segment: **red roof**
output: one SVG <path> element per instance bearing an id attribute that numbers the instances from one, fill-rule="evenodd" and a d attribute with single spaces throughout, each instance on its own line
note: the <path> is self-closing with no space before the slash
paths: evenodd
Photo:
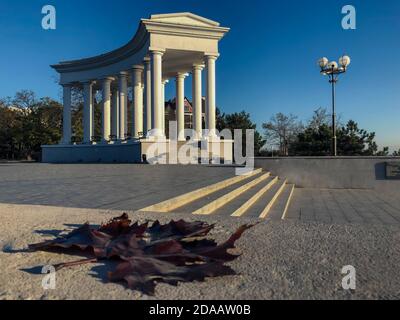
<path id="1" fill-rule="evenodd" d="M 193 113 L 193 109 L 192 104 L 186 96 L 184 99 L 184 112 L 187 113 Z M 166 102 L 165 103 L 165 108 L 169 108 L 173 110 L 176 110 L 176 98 L 174 98 Z M 205 110 L 205 99 L 203 96 L 202 101 L 202 111 L 204 114 Z"/>

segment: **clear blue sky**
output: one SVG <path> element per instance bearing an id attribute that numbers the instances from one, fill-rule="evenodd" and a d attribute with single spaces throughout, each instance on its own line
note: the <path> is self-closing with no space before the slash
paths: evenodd
<path id="1" fill-rule="evenodd" d="M 337 107 L 344 120 L 352 118 L 363 128 L 376 132 L 379 144 L 400 148 L 400 0 L 329 1 L 307 0 L 240 0 L 147 0 L 135 1 L 43 0 L 2 0 L 0 4 L 0 97 L 13 96 L 16 91 L 22 89 L 32 89 L 40 96 L 49 96 L 60 100 L 60 90 L 56 82 L 56 73 L 48 66 L 59 61 L 86 57 L 110 51 L 128 42 L 137 30 L 139 19 L 155 13 L 165 13 L 189 11 L 220 22 L 224 26 L 230 27 L 231 31 L 222 41 L 220 47 L 221 56 L 217 65 L 217 104 L 225 112 L 248 111 L 259 126 L 276 112 L 293 113 L 306 121 L 317 107 L 330 107 L 330 88 L 327 80 L 320 75 L 315 61 L 322 56 L 337 60 L 342 53 L 348 53 L 353 60 L 348 73 L 341 77 L 338 87 Z M 41 7 L 47 4 L 53 4 L 57 10 L 57 30 L 45 32 L 41 27 Z M 355 5 L 357 12 L 357 30 L 342 30 L 341 25 L 341 7 L 347 4 Z M 172 97 L 174 90 L 172 81 L 167 90 L 167 98 Z M 186 93 L 190 97 L 189 80 Z"/>

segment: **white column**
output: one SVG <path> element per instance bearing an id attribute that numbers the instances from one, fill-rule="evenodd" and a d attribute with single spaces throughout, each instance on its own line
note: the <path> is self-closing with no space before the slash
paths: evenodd
<path id="1" fill-rule="evenodd" d="M 159 50 L 155 50 L 150 52 L 151 56 L 151 88 L 152 96 L 151 94 L 152 110 L 152 118 L 153 132 L 152 136 L 157 137 L 163 137 L 164 135 L 162 131 L 161 122 L 161 103 L 162 95 L 161 97 L 162 79 L 162 59 L 163 51 Z"/>
<path id="2" fill-rule="evenodd" d="M 84 99 L 83 122 L 83 142 L 89 144 L 87 143 L 91 143 L 92 138 L 93 134 L 93 91 L 92 93 L 93 87 L 93 82 L 89 81 L 91 82 L 88 82 L 84 83 Z"/>
<path id="3" fill-rule="evenodd" d="M 182 73 L 178 73 L 176 77 L 176 117 L 177 121 L 178 139 L 180 141 L 185 141 L 184 128 L 185 130 L 184 123 L 185 125 L 184 112 L 184 81 L 186 74 Z"/>
<path id="4" fill-rule="evenodd" d="M 102 141 L 107 143 L 110 139 L 111 130 L 110 126 L 111 122 L 111 100 L 110 102 L 111 94 L 111 83 L 113 79 L 114 78 L 106 78 L 102 80 Z"/>
<path id="5" fill-rule="evenodd" d="M 152 115 L 151 110 L 152 106 L 151 99 L 151 67 L 150 58 L 149 60 L 148 58 L 144 60 L 144 69 L 145 67 L 144 80 L 145 89 L 144 98 L 145 103 L 144 110 L 144 134 L 146 135 L 147 132 L 151 129 L 152 129 Z"/>
<path id="6" fill-rule="evenodd" d="M 206 55 L 206 70 L 207 74 L 206 79 L 207 87 L 206 102 L 207 114 L 208 136 L 211 138 L 216 137 L 216 92 L 215 88 L 216 84 L 215 67 L 215 63 L 218 57 L 218 54 L 211 55 Z"/>
<path id="7" fill-rule="evenodd" d="M 113 88 L 112 92 L 111 105 L 111 117 L 112 121 L 111 128 L 111 134 L 117 139 L 119 139 L 119 129 L 118 125 L 119 121 L 119 102 L 118 104 L 119 98 L 119 93 L 117 88 Z"/>
<path id="8" fill-rule="evenodd" d="M 143 66 L 134 66 L 132 72 L 132 79 L 133 101 L 133 121 L 132 136 L 135 138 L 139 138 L 139 133 L 143 131 L 143 99 L 142 82 Z"/>
<path id="9" fill-rule="evenodd" d="M 202 83 L 201 74 L 203 69 L 203 65 L 194 65 L 192 73 L 192 95 L 193 115 L 194 120 L 193 121 L 193 129 L 197 134 L 197 138 L 200 139 L 202 138 Z"/>
<path id="10" fill-rule="evenodd" d="M 67 84 L 63 86 L 63 138 L 62 142 L 65 144 L 70 144 L 71 142 L 71 85 Z"/>
<path id="11" fill-rule="evenodd" d="M 95 85 L 93 88 L 92 95 L 92 136 L 96 136 L 96 102 L 96 98 L 98 90 L 95 89 Z"/>
<path id="12" fill-rule="evenodd" d="M 161 111 L 162 127 L 162 131 L 165 136 L 165 87 L 169 80 L 163 80 L 162 85 L 162 107 Z"/>
<path id="13" fill-rule="evenodd" d="M 126 124 L 127 120 L 126 118 L 127 106 L 128 99 L 127 94 L 127 81 L 128 73 L 126 72 L 121 72 L 119 76 L 119 138 L 121 139 L 125 139 L 127 132 L 127 128 Z"/>

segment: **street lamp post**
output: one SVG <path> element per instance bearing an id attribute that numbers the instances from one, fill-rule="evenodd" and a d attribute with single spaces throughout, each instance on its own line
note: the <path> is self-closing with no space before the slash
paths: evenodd
<path id="1" fill-rule="evenodd" d="M 337 156 L 337 147 L 336 126 L 336 122 L 335 99 L 335 85 L 338 81 L 339 74 L 345 73 L 351 61 L 349 56 L 343 55 L 345 56 L 340 57 L 339 62 L 340 66 L 338 66 L 338 63 L 334 61 L 329 62 L 328 58 L 322 57 L 318 62 L 319 67 L 320 65 L 322 75 L 327 75 L 329 78 L 329 82 L 332 86 L 332 156 Z"/>

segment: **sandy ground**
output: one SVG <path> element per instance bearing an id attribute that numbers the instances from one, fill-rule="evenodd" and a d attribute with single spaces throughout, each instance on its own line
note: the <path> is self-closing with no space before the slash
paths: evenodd
<path id="1" fill-rule="evenodd" d="M 95 209 L 81 209 L 24 205 L 0 204 L 0 284 L 0 299 L 363 299 L 391 299 L 400 298 L 400 258 L 399 251 L 400 235 L 398 226 L 376 225 L 306 223 L 293 221 L 264 221 L 250 230 L 236 243 L 243 255 L 230 264 L 237 271 L 239 275 L 209 279 L 201 283 L 185 283 L 175 287 L 163 284 L 157 286 L 155 297 L 151 297 L 126 289 L 122 285 L 105 282 L 105 268 L 100 265 L 87 265 L 59 271 L 56 275 L 56 290 L 43 290 L 41 283 L 43 275 L 34 273 L 34 267 L 72 260 L 78 258 L 59 254 L 38 252 L 34 253 L 10 253 L 10 249 L 23 249 L 29 244 L 52 238 L 55 230 L 64 230 L 74 225 L 88 221 L 94 224 L 99 224 L 120 213 L 116 211 L 103 211 Z M 200 219 L 218 225 L 211 235 L 220 241 L 225 240 L 239 225 L 251 221 L 244 218 L 232 218 L 209 216 Z M 199 217 L 181 214 L 137 213 L 129 212 L 131 219 L 159 219 L 164 222 L 173 219 L 184 218 L 190 220 L 199 220 Z M 356 269 L 356 291 L 347 291 L 341 288 L 342 277 L 341 270 L 344 265 L 353 265 Z M 29 273 L 22 269 L 31 269 Z"/>

